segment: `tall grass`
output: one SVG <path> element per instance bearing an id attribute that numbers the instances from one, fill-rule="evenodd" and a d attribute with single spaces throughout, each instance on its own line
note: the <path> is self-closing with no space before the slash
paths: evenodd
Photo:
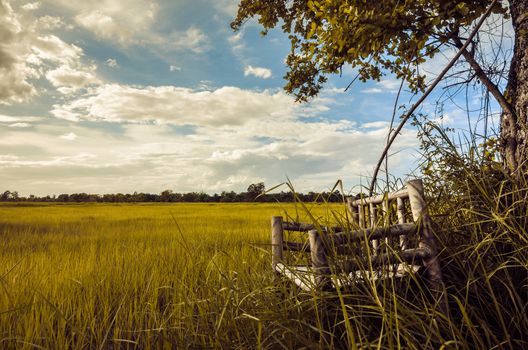
<path id="1" fill-rule="evenodd" d="M 451 151 L 440 156 L 434 163 L 447 162 L 442 169 L 430 169 L 427 176 L 428 201 L 439 246 L 449 309 L 443 311 L 420 276 L 365 282 L 333 292 L 303 292 L 270 272 L 269 217 L 287 212 L 297 220 L 316 220 L 323 223 L 341 221 L 345 214 L 344 206 L 324 204 L 320 206 L 257 204 L 95 205 L 4 205 L 0 207 L 0 263 L 1 269 L 0 310 L 0 348 L 257 348 L 261 349 L 322 348 L 396 348 L 519 349 L 528 347 L 528 251 L 526 199 L 528 195 L 528 182 L 513 181 L 498 167 L 473 166 L 473 161 Z"/>

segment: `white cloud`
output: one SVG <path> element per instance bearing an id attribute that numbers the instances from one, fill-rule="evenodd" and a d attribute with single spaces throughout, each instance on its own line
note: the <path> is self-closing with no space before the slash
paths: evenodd
<path id="1" fill-rule="evenodd" d="M 9 124 L 9 127 L 16 128 L 24 128 L 31 127 L 31 124 L 23 122 L 21 122 L 17 123 Z"/>
<path id="2" fill-rule="evenodd" d="M 62 19 L 62 18 L 54 16 L 44 15 L 46 16 L 39 17 L 38 20 L 38 26 L 43 29 L 47 30 L 51 30 L 60 28 L 64 28 L 64 27 L 69 30 L 72 29 L 71 25 L 66 25 Z"/>
<path id="3" fill-rule="evenodd" d="M 376 82 L 374 87 L 360 90 L 363 93 L 369 94 L 390 93 L 397 93 L 399 89 L 401 84 L 401 80 L 386 77 L 384 78 L 378 82 Z M 404 83 L 404 87 L 406 86 Z"/>
<path id="4" fill-rule="evenodd" d="M 171 42 L 168 43 L 176 49 L 180 50 L 184 49 L 186 50 L 190 50 L 196 53 L 202 53 L 209 50 L 211 48 L 210 41 L 208 37 L 203 31 L 198 28 L 191 26 L 184 32 L 176 32 L 171 35 Z"/>
<path id="5" fill-rule="evenodd" d="M 73 132 L 69 132 L 69 133 L 64 134 L 59 137 L 61 138 L 70 141 L 75 141 L 73 140 L 77 139 L 77 135 L 74 133 Z"/>
<path id="6" fill-rule="evenodd" d="M 16 116 L 0 115 L 0 123 L 9 123 L 20 122 L 37 121 L 42 119 L 40 117 L 30 116 Z"/>
<path id="7" fill-rule="evenodd" d="M 205 91 L 171 86 L 147 87 L 136 87 L 113 84 L 106 84 L 93 89 L 92 94 L 83 96 L 63 105 L 56 105 L 52 113 L 57 117 L 71 120 L 82 119 L 116 122 L 143 123 L 147 122 L 168 123 L 179 125 L 240 125 L 251 119 L 261 119 L 273 117 L 287 118 L 295 113 L 299 107 L 294 103 L 293 99 L 282 92 L 258 91 L 245 90 L 235 87 L 223 87 L 215 90 Z"/>
<path id="8" fill-rule="evenodd" d="M 105 63 L 106 63 L 106 65 L 112 68 L 118 67 L 118 63 L 116 59 L 110 58 L 108 59 L 107 59 Z"/>
<path id="9" fill-rule="evenodd" d="M 79 60 L 83 54 L 83 50 L 79 47 L 75 45 L 67 43 L 55 35 L 46 35 L 44 36 L 40 36 L 35 39 L 32 44 L 32 51 L 41 59 L 50 61 L 55 63 L 70 64 L 79 61 Z"/>
<path id="10" fill-rule="evenodd" d="M 152 1 L 134 0 L 123 0 L 119 1 L 105 0 L 95 2 L 91 1 L 77 0 L 46 0 L 54 6 L 60 6 L 71 14 L 77 24 L 93 33 L 100 38 L 113 40 L 125 45 L 143 43 L 150 35 L 150 29 L 158 11 L 158 4 Z"/>
<path id="11" fill-rule="evenodd" d="M 31 2 L 33 3 L 28 3 L 22 6 L 21 8 L 25 10 L 30 11 L 38 9 L 41 5 L 41 3 L 39 2 Z"/>
<path id="12" fill-rule="evenodd" d="M 86 67 L 86 70 L 75 69 L 67 65 L 62 65 L 57 68 L 46 73 L 46 78 L 51 82 L 53 86 L 58 87 L 58 90 L 66 94 L 73 92 L 91 85 L 100 83 L 100 82 L 95 73 L 95 67 Z"/>
<path id="13" fill-rule="evenodd" d="M 251 183 L 263 181 L 270 187 L 284 181 L 288 175 L 299 191 L 327 189 L 340 177 L 348 185 L 357 183 L 359 176 L 369 174 L 385 143 L 379 141 L 386 135 L 387 127 L 365 129 L 347 120 L 333 121 L 329 120 L 307 123 L 297 118 L 250 119 L 245 125 L 207 126 L 199 127 L 189 134 L 174 134 L 168 125 L 128 124 L 123 126 L 122 136 L 76 125 L 74 130 L 62 130 L 63 135 L 82 133 L 84 137 L 76 139 L 64 148 L 64 141 L 55 130 L 10 129 L 0 137 L 0 179 L 10 188 L 23 192 L 40 194 L 78 192 L 93 192 L 97 193 L 142 191 L 157 192 L 169 188 L 179 191 L 196 191 L 219 192 L 225 190 L 244 191 Z M 393 150 L 405 150 L 389 158 L 393 170 L 401 175 L 410 168 L 408 149 L 416 145 L 415 132 L 404 129 Z"/>
<path id="14" fill-rule="evenodd" d="M 385 91 L 379 88 L 368 88 L 366 89 L 362 89 L 361 92 L 364 93 L 371 94 L 382 93 Z"/>
<path id="15" fill-rule="evenodd" d="M 27 32 L 17 16 L 14 12 L 9 3 L 0 1 L 0 36 L 2 44 L 0 46 L 0 104 L 11 104 L 26 101 L 37 92 L 28 80 L 36 76 L 36 71 L 24 61 L 28 54 L 27 45 Z"/>
<path id="16" fill-rule="evenodd" d="M 68 93 L 98 81 L 95 72 L 95 66 L 84 64 L 83 59 L 84 53 L 80 47 L 66 42 L 50 31 L 58 28 L 62 28 L 66 26 L 60 17 L 44 16 L 39 17 L 37 12 L 33 11 L 19 13 L 15 13 L 8 2 L 2 1 L 0 5 L 0 37 L 3 41 L 0 45 L 0 104 L 10 105 L 29 101 L 32 97 L 45 90 L 37 83 L 40 78 L 45 77 L 61 92 Z M 38 3 L 31 3 L 26 9 L 36 9 Z M 40 90 L 35 87 L 40 86 Z"/>
<path id="17" fill-rule="evenodd" d="M 170 65 L 169 67 L 169 71 L 172 72 L 177 71 L 181 71 L 182 69 L 181 67 L 173 65 Z"/>
<path id="18" fill-rule="evenodd" d="M 247 76 L 251 75 L 260 78 L 267 79 L 271 77 L 273 72 L 269 69 L 260 67 L 254 67 L 250 65 L 249 65 L 244 68 L 244 76 Z"/>
<path id="19" fill-rule="evenodd" d="M 104 13 L 97 11 L 92 12 L 83 13 L 76 16 L 75 19 L 78 24 L 90 30 L 103 39 L 110 39 L 115 37 L 118 41 L 125 42 L 129 41 L 133 34 L 131 28 L 122 26 L 115 21 L 113 17 Z"/>

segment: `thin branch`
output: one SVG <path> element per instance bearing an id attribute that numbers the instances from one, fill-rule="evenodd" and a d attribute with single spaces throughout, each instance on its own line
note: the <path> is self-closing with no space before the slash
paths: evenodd
<path id="1" fill-rule="evenodd" d="M 375 168 L 369 190 L 369 195 L 372 196 L 378 173 L 385 157 L 392 144 L 405 124 L 415 111 L 438 84 L 442 80 L 444 76 L 455 63 L 470 44 L 473 38 L 477 33 L 479 29 L 490 14 L 493 8 L 496 4 L 498 0 L 494 0 L 479 21 L 469 36 L 468 39 L 453 58 L 432 83 L 427 90 L 420 98 L 403 117 L 401 122 L 388 142 L 381 155 Z"/>
<path id="2" fill-rule="evenodd" d="M 464 48 L 462 47 L 464 46 L 461 41 L 458 37 L 454 37 L 453 40 L 457 48 L 462 51 L 463 56 L 473 69 L 479 79 L 486 87 L 495 98 L 503 110 L 510 114 L 510 115 L 515 116 L 515 113 L 510 103 L 507 102 L 503 94 L 499 90 L 497 86 L 492 82 L 475 59 L 473 55 Z M 466 41 L 466 45 L 467 44 L 470 40 Z"/>

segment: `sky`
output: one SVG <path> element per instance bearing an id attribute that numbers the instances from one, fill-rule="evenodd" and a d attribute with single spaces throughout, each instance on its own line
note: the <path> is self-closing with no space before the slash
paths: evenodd
<path id="1" fill-rule="evenodd" d="M 276 29 L 263 38 L 255 22 L 248 22 L 239 33 L 232 32 L 229 24 L 236 14 L 237 0 L 150 1 L 142 0 L 44 0 L 35 2 L 0 0 L 0 176 L 1 190 L 17 191 L 22 195 L 32 194 L 145 192 L 156 193 L 169 189 L 179 192 L 202 191 L 210 193 L 225 191 L 244 191 L 251 183 L 264 182 L 268 188 L 290 179 L 297 191 L 321 191 L 331 189 L 339 178 L 348 190 L 367 183 L 385 143 L 400 82 L 389 75 L 378 82 L 355 83 L 345 91 L 356 72 L 346 67 L 341 76 L 332 76 L 318 98 L 301 105 L 283 91 L 286 56 L 290 47 L 287 37 Z M 416 130 L 410 126 L 405 128 L 392 149 L 389 164 L 390 173 L 403 179 L 416 173 L 420 160 Z M 467 114 L 451 104 L 443 107 L 442 123 L 462 129 L 467 127 Z M 423 70 L 432 79 L 450 57 L 449 51 L 424 65 Z M 439 112 L 433 99 L 419 110 L 433 117 Z M 478 108 L 483 101 L 475 94 L 468 103 L 469 109 Z M 398 104 L 410 104 L 413 100 L 411 93 L 403 92 Z"/>

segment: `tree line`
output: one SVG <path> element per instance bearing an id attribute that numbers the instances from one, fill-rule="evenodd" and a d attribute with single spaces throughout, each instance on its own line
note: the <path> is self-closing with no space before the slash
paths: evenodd
<path id="1" fill-rule="evenodd" d="M 291 191 L 284 191 L 273 193 L 266 193 L 264 183 L 251 184 L 246 191 L 238 193 L 234 191 L 223 191 L 219 194 L 215 193 L 211 195 L 204 192 L 191 192 L 181 193 L 170 190 L 165 190 L 158 194 L 138 192 L 130 193 L 91 194 L 87 193 L 79 193 L 39 196 L 31 194 L 26 197 L 19 195 L 17 191 L 13 191 L 7 190 L 0 194 L 0 202 L 66 202 L 77 203 L 90 202 L 113 203 L 162 202 L 194 202 L 217 203 L 252 202 L 294 202 L 296 197 L 303 202 L 341 202 L 343 199 L 339 191 L 327 192 L 322 192 L 294 193 Z"/>

